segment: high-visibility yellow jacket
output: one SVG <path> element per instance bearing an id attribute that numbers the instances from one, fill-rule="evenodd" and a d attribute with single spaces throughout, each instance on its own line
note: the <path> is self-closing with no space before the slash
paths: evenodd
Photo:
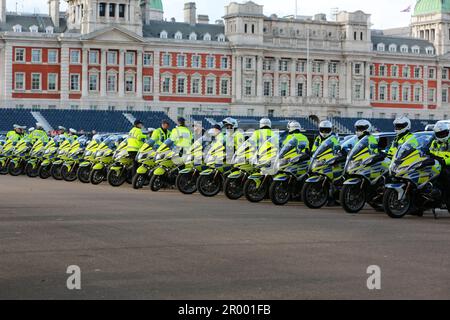
<path id="1" fill-rule="evenodd" d="M 444 142 L 441 142 L 437 140 L 434 140 L 431 145 L 430 149 L 430 153 L 444 160 L 447 166 L 450 166 L 450 141 L 448 140 Z"/>
<path id="2" fill-rule="evenodd" d="M 23 136 L 23 135 L 18 134 L 16 131 L 12 130 L 13 131 L 9 131 L 6 136 L 7 139 L 12 141 L 15 142 L 19 141 Z"/>
<path id="3" fill-rule="evenodd" d="M 192 133 L 187 127 L 183 126 L 179 126 L 172 130 L 170 138 L 174 143 L 176 147 L 186 148 L 190 147 L 192 144 L 193 137 Z"/>
<path id="4" fill-rule="evenodd" d="M 128 136 L 129 136 L 128 140 L 127 149 L 128 152 L 138 152 L 144 143 L 147 137 L 142 131 L 139 127 L 135 127 L 129 132 Z"/>
<path id="5" fill-rule="evenodd" d="M 157 128 L 153 133 L 151 137 L 151 140 L 155 141 L 157 145 L 164 143 L 171 135 L 171 131 L 169 130 L 164 131 L 162 128 Z"/>
<path id="6" fill-rule="evenodd" d="M 37 129 L 38 130 L 34 130 L 30 135 L 30 137 L 33 143 L 38 140 L 40 140 L 44 142 L 44 143 L 48 142 L 49 139 L 47 134 L 45 131 Z"/>
<path id="7" fill-rule="evenodd" d="M 298 139 L 297 140 L 297 147 L 300 143 L 305 142 L 306 144 L 306 149 L 309 153 L 309 142 L 308 138 L 304 135 L 300 133 L 291 133 L 293 134 L 288 134 L 288 135 L 284 141 L 283 143 L 283 147 L 285 145 L 294 138 Z"/>
<path id="8" fill-rule="evenodd" d="M 414 136 L 412 133 L 408 132 L 406 134 L 398 136 L 395 138 L 387 154 L 388 158 L 393 159 L 397 153 L 399 148 L 406 142 L 411 139 L 415 137 Z"/>

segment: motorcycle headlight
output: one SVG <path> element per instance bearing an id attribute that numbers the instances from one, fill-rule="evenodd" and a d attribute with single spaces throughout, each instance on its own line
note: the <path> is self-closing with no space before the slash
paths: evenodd
<path id="1" fill-rule="evenodd" d="M 104 153 L 104 151 L 99 151 L 96 153 L 96 157 L 102 157 Z"/>
<path id="2" fill-rule="evenodd" d="M 62 150 L 61 149 L 58 153 L 59 155 L 63 155 L 65 152 Z"/>
<path id="3" fill-rule="evenodd" d="M 47 156 L 50 152 L 50 150 L 46 150 L 45 153 Z"/>
<path id="4" fill-rule="evenodd" d="M 86 151 L 85 156 L 87 157 L 92 155 L 92 151 Z"/>

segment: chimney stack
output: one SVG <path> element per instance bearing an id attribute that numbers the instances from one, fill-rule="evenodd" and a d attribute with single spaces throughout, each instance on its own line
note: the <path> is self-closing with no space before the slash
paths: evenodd
<path id="1" fill-rule="evenodd" d="M 6 0 L 0 0 L 0 23 L 6 23 Z"/>
<path id="2" fill-rule="evenodd" d="M 207 15 L 198 15 L 198 23 L 201 24 L 209 24 L 209 16 Z"/>
<path id="3" fill-rule="evenodd" d="M 49 5 L 49 14 L 53 22 L 55 28 L 59 28 L 60 24 L 59 25 L 60 19 L 60 0 L 50 0 L 48 1 Z"/>
<path id="4" fill-rule="evenodd" d="M 184 21 L 185 23 L 189 23 L 191 25 L 195 25 L 197 21 L 196 20 L 196 3 L 194 2 L 189 2 L 184 4 Z"/>

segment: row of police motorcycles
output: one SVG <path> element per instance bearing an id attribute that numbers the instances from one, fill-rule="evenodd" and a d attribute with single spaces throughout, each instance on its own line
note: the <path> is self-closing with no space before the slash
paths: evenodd
<path id="1" fill-rule="evenodd" d="M 450 208 L 446 200 L 448 197 L 439 179 L 442 169 L 441 164 L 430 155 L 428 150 L 434 137 L 433 132 L 420 132 L 412 139 L 401 146 L 393 160 L 387 158 L 385 152 L 372 153 L 368 136 L 360 140 L 355 136 L 338 137 L 330 136 L 311 156 L 305 142 L 299 143 L 295 138 L 282 144 L 278 135 L 260 143 L 251 136 L 236 149 L 225 147 L 234 143 L 211 143 L 211 138 L 206 135 L 198 139 L 187 149 L 178 148 L 173 141 L 169 140 L 159 146 L 150 139 L 142 146 L 135 159 L 130 158 L 127 151 L 127 136 L 118 134 L 98 135 L 90 140 L 83 136 L 74 141 L 60 136 L 45 142 L 38 140 L 33 143 L 25 138 L 15 143 L 0 137 L 0 174 L 16 176 L 25 174 L 29 177 L 47 179 L 51 177 L 57 180 L 76 181 L 97 185 L 106 181 L 112 186 L 117 187 L 129 182 L 136 189 L 148 187 L 155 192 L 164 189 L 177 189 L 184 194 L 199 193 L 206 197 L 213 197 L 222 192 L 231 200 L 236 200 L 244 197 L 254 203 L 269 199 L 276 205 L 284 205 L 291 201 L 302 201 L 308 208 L 317 209 L 325 206 L 340 205 L 349 213 L 359 213 L 367 204 L 378 211 L 383 211 L 393 218 L 401 218 L 409 214 L 421 216 L 427 210 L 443 209 Z M 387 150 L 395 135 L 390 133 L 374 134 L 379 150 Z M 133 160 L 140 165 L 133 176 Z"/>

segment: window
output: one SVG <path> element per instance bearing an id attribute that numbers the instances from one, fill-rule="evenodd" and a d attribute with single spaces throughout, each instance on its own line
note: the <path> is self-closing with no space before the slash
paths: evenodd
<path id="1" fill-rule="evenodd" d="M 337 64 L 336 62 L 331 62 L 328 66 L 328 72 L 331 74 L 337 74 L 338 69 Z"/>
<path id="2" fill-rule="evenodd" d="M 108 51 L 107 56 L 107 64 L 110 65 L 117 65 L 117 64 L 118 58 L 117 60 L 118 54 L 117 56 L 117 51 Z"/>
<path id="3" fill-rule="evenodd" d="M 428 91 L 428 102 L 433 103 L 436 101 L 435 96 L 435 92 L 436 92 L 434 88 L 429 88 Z"/>
<path id="4" fill-rule="evenodd" d="M 288 61 L 286 60 L 280 60 L 279 63 L 279 71 L 283 72 L 287 72 L 288 70 Z"/>
<path id="5" fill-rule="evenodd" d="M 386 99 L 386 95 L 387 89 L 386 85 L 380 85 L 379 90 L 379 100 L 381 101 L 385 101 Z"/>
<path id="6" fill-rule="evenodd" d="M 385 52 L 385 45 L 383 43 L 379 43 L 377 46 L 377 51 L 383 52 L 384 50 Z"/>
<path id="7" fill-rule="evenodd" d="M 222 57 L 221 60 L 221 68 L 223 69 L 227 69 L 229 68 L 228 57 Z"/>
<path id="8" fill-rule="evenodd" d="M 98 64 L 99 62 L 99 51 L 97 50 L 93 50 L 89 51 L 89 63 L 92 64 Z"/>
<path id="9" fill-rule="evenodd" d="M 106 3 L 100 3 L 99 6 L 99 16 L 101 17 L 105 17 L 106 15 Z"/>
<path id="10" fill-rule="evenodd" d="M 126 65 L 135 65 L 135 52 L 126 52 Z"/>
<path id="11" fill-rule="evenodd" d="M 25 49 L 23 48 L 16 48 L 15 51 L 15 62 L 25 62 Z"/>
<path id="12" fill-rule="evenodd" d="M 391 88 L 391 101 L 395 101 L 394 102 L 399 100 L 399 89 L 398 85 L 392 85 Z"/>
<path id="13" fill-rule="evenodd" d="M 146 66 L 152 66 L 153 62 L 153 55 L 150 53 L 144 53 L 143 58 L 143 65 Z"/>
<path id="14" fill-rule="evenodd" d="M 163 54 L 163 60 L 162 62 L 163 66 L 167 66 L 165 67 L 171 66 L 171 55 L 169 54 Z"/>
<path id="15" fill-rule="evenodd" d="M 116 74 L 108 74 L 107 77 L 107 92 L 116 92 L 117 90 L 117 78 Z"/>
<path id="16" fill-rule="evenodd" d="M 49 73 L 48 76 L 48 82 L 47 87 L 48 85 L 48 91 L 57 91 L 57 83 L 58 75 L 54 73 Z"/>
<path id="17" fill-rule="evenodd" d="M 214 95 L 216 90 L 215 89 L 215 80 L 213 79 L 207 79 L 207 84 L 206 88 L 207 86 L 206 94 L 209 95 Z"/>
<path id="18" fill-rule="evenodd" d="M 208 56 L 207 59 L 207 68 L 211 69 L 215 68 L 215 60 L 214 56 Z"/>
<path id="19" fill-rule="evenodd" d="M 89 77 L 89 91 L 98 91 L 98 74 L 90 74 Z"/>
<path id="20" fill-rule="evenodd" d="M 80 51 L 78 50 L 70 50 L 70 63 L 73 64 L 79 64 L 80 62 Z"/>
<path id="21" fill-rule="evenodd" d="M 391 69 L 391 77 L 398 77 L 398 66 L 392 66 Z"/>
<path id="22" fill-rule="evenodd" d="M 164 79 L 163 77 L 162 86 L 162 92 L 165 93 L 170 93 L 171 91 L 171 78 L 169 77 L 165 77 Z"/>
<path id="23" fill-rule="evenodd" d="M 410 70 L 409 66 L 403 66 L 402 70 L 402 74 L 403 78 L 409 78 L 410 76 Z"/>
<path id="24" fill-rule="evenodd" d="M 412 48 L 412 53 L 416 54 L 420 54 L 420 47 L 416 46 L 415 46 L 413 47 Z"/>
<path id="25" fill-rule="evenodd" d="M 421 68 L 419 67 L 415 67 L 414 70 L 414 78 L 418 79 L 421 78 Z"/>
<path id="26" fill-rule="evenodd" d="M 375 86 L 376 85 L 372 84 L 370 86 L 370 100 L 374 100 L 375 98 Z"/>
<path id="27" fill-rule="evenodd" d="M 196 39 L 197 41 L 197 34 L 194 32 L 192 32 L 189 36 L 189 40 L 195 41 Z"/>
<path id="28" fill-rule="evenodd" d="M 444 68 L 443 70 L 442 68 L 442 78 L 443 80 L 447 80 L 448 78 L 448 69 Z"/>
<path id="29" fill-rule="evenodd" d="M 386 75 L 386 66 L 382 65 L 380 65 L 379 68 L 379 76 L 381 77 L 385 77 Z"/>
<path id="30" fill-rule="evenodd" d="M 354 72 L 356 75 L 360 75 L 361 73 L 361 64 L 359 63 L 355 63 L 354 66 Z"/>
<path id="31" fill-rule="evenodd" d="M 436 70 L 434 68 L 430 68 L 429 71 L 429 79 L 435 79 L 436 74 Z"/>
<path id="32" fill-rule="evenodd" d="M 296 66 L 296 71 L 302 73 L 306 72 L 306 61 L 297 61 Z"/>
<path id="33" fill-rule="evenodd" d="M 362 85 L 360 84 L 355 84 L 354 91 L 354 96 L 355 100 L 361 100 L 362 98 Z M 330 91 L 330 97 L 332 98 L 336 98 L 331 96 L 331 92 Z"/>
<path id="34" fill-rule="evenodd" d="M 58 51 L 53 49 L 49 50 L 48 51 L 48 63 L 50 64 L 54 64 L 58 63 Z"/>
<path id="35" fill-rule="evenodd" d="M 272 81 L 264 81 L 263 88 L 263 92 L 264 96 L 272 96 Z"/>
<path id="36" fill-rule="evenodd" d="M 16 25 L 13 27 L 13 31 L 18 33 L 22 32 L 22 26 L 20 25 Z"/>
<path id="37" fill-rule="evenodd" d="M 375 76 L 375 69 L 374 65 L 370 65 L 369 68 L 369 72 L 370 76 Z"/>
<path id="38" fill-rule="evenodd" d="M 200 68 L 201 66 L 201 56 L 197 55 L 193 55 L 192 58 L 192 68 Z"/>
<path id="39" fill-rule="evenodd" d="M 395 44 L 391 44 L 389 47 L 389 52 L 397 52 L 397 46 Z"/>
<path id="40" fill-rule="evenodd" d="M 285 97 L 289 95 L 289 82 L 287 81 L 281 81 L 280 84 L 280 95 L 281 97 Z"/>
<path id="41" fill-rule="evenodd" d="M 119 4 L 119 18 L 125 18 L 125 5 L 123 4 Z"/>
<path id="42" fill-rule="evenodd" d="M 143 81 L 143 92 L 146 93 L 151 93 L 152 91 L 152 77 L 148 76 L 144 76 Z"/>
<path id="43" fill-rule="evenodd" d="M 217 37 L 217 41 L 220 42 L 225 42 L 225 35 L 221 34 Z"/>
<path id="44" fill-rule="evenodd" d="M 32 49 L 32 63 L 41 63 L 42 61 L 42 50 L 40 49 Z"/>
<path id="45" fill-rule="evenodd" d="M 402 100 L 406 102 L 410 101 L 410 87 L 408 86 L 404 86 L 402 89 Z"/>
<path id="46" fill-rule="evenodd" d="M 305 86 L 303 82 L 299 82 L 301 83 L 297 83 L 297 96 L 300 97 L 304 97 L 305 95 Z"/>
<path id="47" fill-rule="evenodd" d="M 116 4 L 110 3 L 109 6 L 109 16 L 111 17 L 115 17 L 116 8 Z"/>
<path id="48" fill-rule="evenodd" d="M 400 49 L 401 53 L 408 53 L 408 46 L 406 45 L 402 45 Z"/>
<path id="49" fill-rule="evenodd" d="M 247 80 L 246 79 L 245 84 L 244 92 L 246 96 L 251 96 L 252 94 L 253 84 L 252 80 Z"/>
<path id="50" fill-rule="evenodd" d="M 35 73 L 33 73 L 32 76 L 31 90 L 36 91 L 40 91 L 41 89 L 41 74 Z"/>
<path id="51" fill-rule="evenodd" d="M 133 75 L 127 75 L 125 78 L 125 90 L 127 93 L 134 92 L 135 90 L 134 82 L 135 80 L 135 76 Z"/>
<path id="52" fill-rule="evenodd" d="M 321 73 L 322 71 L 322 63 L 318 62 L 314 62 L 312 65 L 312 72 L 315 73 Z"/>
<path id="53" fill-rule="evenodd" d="M 312 88 L 312 93 L 313 97 L 321 97 L 322 95 L 322 85 L 320 80 L 314 82 Z"/>
<path id="54" fill-rule="evenodd" d="M 211 41 L 211 35 L 208 33 L 204 35 L 203 40 L 206 41 Z"/>
<path id="55" fill-rule="evenodd" d="M 229 87 L 229 80 L 227 79 L 222 79 L 221 82 L 221 95 L 228 95 Z"/>
<path id="56" fill-rule="evenodd" d="M 70 90 L 73 91 L 80 91 L 80 75 L 78 74 L 71 74 L 70 77 Z"/>
<path id="57" fill-rule="evenodd" d="M 180 67 L 185 67 L 186 65 L 186 56 L 182 54 L 179 54 L 177 57 L 177 66 Z"/>
<path id="58" fill-rule="evenodd" d="M 422 88 L 420 87 L 415 87 L 414 90 L 414 101 L 417 102 L 421 102 L 422 100 Z"/>
<path id="59" fill-rule="evenodd" d="M 25 90 L 25 74 L 23 73 L 15 73 L 15 84 L 14 86 L 15 90 Z"/>
<path id="60" fill-rule="evenodd" d="M 163 39 L 167 39 L 168 37 L 168 33 L 166 31 L 162 31 L 160 34 L 160 38 Z"/>
<path id="61" fill-rule="evenodd" d="M 182 33 L 178 31 L 177 33 L 176 31 L 174 38 L 177 40 L 182 40 Z"/>
<path id="62" fill-rule="evenodd" d="M 34 25 L 32 27 L 31 25 L 29 29 L 31 33 L 38 33 L 38 26 Z"/>
<path id="63" fill-rule="evenodd" d="M 185 94 L 185 90 L 186 88 L 185 84 L 186 82 L 186 78 L 182 77 L 179 77 L 177 80 L 177 93 L 180 94 Z"/>
<path id="64" fill-rule="evenodd" d="M 429 55 L 434 55 L 434 49 L 431 47 L 427 47 L 426 49 L 426 53 Z"/>
<path id="65" fill-rule="evenodd" d="M 273 64 L 272 60 L 266 59 L 263 62 L 263 70 L 266 71 L 271 71 L 273 66 Z"/>
<path id="66" fill-rule="evenodd" d="M 245 69 L 249 70 L 253 69 L 253 59 L 248 57 L 246 58 L 245 59 Z"/>
<path id="67" fill-rule="evenodd" d="M 193 78 L 192 80 L 191 89 L 191 93 L 194 94 L 200 94 L 200 79 L 198 78 Z"/>
<path id="68" fill-rule="evenodd" d="M 442 89 L 442 102 L 447 103 L 448 101 L 448 88 L 444 88 L 446 89 Z"/>

